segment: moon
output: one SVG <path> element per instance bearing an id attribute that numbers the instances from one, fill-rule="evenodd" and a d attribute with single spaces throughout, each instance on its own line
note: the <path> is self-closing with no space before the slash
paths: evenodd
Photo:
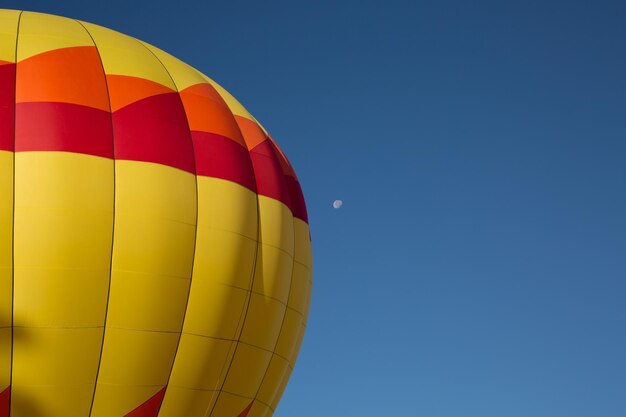
<path id="1" fill-rule="evenodd" d="M 343 201 L 341 200 L 335 200 L 332 205 L 334 209 L 338 209 L 342 207 L 343 203 Z"/>

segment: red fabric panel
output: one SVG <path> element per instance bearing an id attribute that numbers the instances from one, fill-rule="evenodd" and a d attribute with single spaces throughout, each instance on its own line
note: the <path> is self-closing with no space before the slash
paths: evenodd
<path id="1" fill-rule="evenodd" d="M 308 223 L 308 217 L 305 203 L 301 187 L 298 181 L 295 173 L 289 161 L 282 151 L 270 136 L 268 139 L 275 156 L 278 160 L 286 182 L 289 194 L 289 206 L 294 216 Z"/>
<path id="2" fill-rule="evenodd" d="M 0 65 L 0 150 L 14 151 L 14 141 L 15 89 L 15 64 L 9 64 Z"/>
<path id="3" fill-rule="evenodd" d="M 195 174 L 195 164 L 191 138 L 187 125 L 186 117 L 179 97 L 177 93 L 167 93 L 146 98 L 122 108 L 113 113 L 113 121 L 115 141 L 115 159 L 142 161 L 157 163 L 181 169 Z"/>
<path id="4" fill-rule="evenodd" d="M 244 147 L 232 140 L 221 135 L 210 133 L 197 131 L 193 131 L 192 134 L 194 150 L 196 157 L 196 167 L 197 175 L 226 179 L 234 182 L 256 192 L 256 185 L 249 153 Z"/>
<path id="5" fill-rule="evenodd" d="M 302 190 L 300 185 L 296 178 L 286 175 L 285 177 L 287 184 L 289 192 L 291 206 L 290 206 L 293 216 L 298 218 L 308 223 L 308 216 L 307 212 L 304 198 Z"/>
<path id="6" fill-rule="evenodd" d="M 9 417 L 10 395 L 10 387 L 5 388 L 0 394 L 0 417 Z"/>
<path id="7" fill-rule="evenodd" d="M 247 417 L 248 414 L 252 407 L 254 400 L 238 415 L 238 417 Z"/>
<path id="8" fill-rule="evenodd" d="M 271 136 L 268 136 L 268 140 L 270 141 L 279 160 L 284 174 L 290 176 L 297 178 L 294 170 L 286 156 L 279 147 L 276 143 Z"/>
<path id="9" fill-rule="evenodd" d="M 265 140 L 250 151 L 250 155 L 256 179 L 258 194 L 273 198 L 282 202 L 290 207 L 289 191 L 279 161 L 274 152 L 271 143 Z"/>
<path id="10" fill-rule="evenodd" d="M 62 151 L 80 153 L 112 158 L 113 154 L 111 125 L 109 112 L 89 107 L 74 104 L 53 102 L 30 102 L 26 103 L 17 103 L 16 110 L 15 151 Z"/>
<path id="11" fill-rule="evenodd" d="M 165 392 L 166 387 L 164 387 L 148 400 L 132 411 L 123 417 L 157 417 Z"/>

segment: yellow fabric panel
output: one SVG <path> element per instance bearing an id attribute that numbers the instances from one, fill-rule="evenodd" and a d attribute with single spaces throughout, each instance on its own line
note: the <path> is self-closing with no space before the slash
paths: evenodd
<path id="1" fill-rule="evenodd" d="M 177 333 L 169 333 L 120 329 L 107 327 L 105 333 L 105 339 L 93 407 L 92 417 L 123 416 L 142 404 L 163 387 L 167 382 L 179 337 Z"/>
<path id="2" fill-rule="evenodd" d="M 196 181 L 194 175 L 185 171 L 163 165 L 146 162 L 123 160 L 116 160 L 115 164 L 116 174 L 116 213 L 124 212 L 135 213 L 144 216 L 163 218 L 195 227 L 196 221 Z"/>
<path id="3" fill-rule="evenodd" d="M 239 344 L 223 389 L 228 392 L 247 397 L 255 396 L 261 384 L 279 336 L 283 322 L 292 274 L 294 235 L 292 214 L 284 204 L 270 198 L 258 196 L 260 237 L 261 243 L 258 249 L 253 289 Z M 257 355 L 256 362 L 252 360 Z"/>
<path id="4" fill-rule="evenodd" d="M 16 206 L 38 207 L 46 205 L 52 209 L 67 210 L 74 208 L 86 210 L 94 212 L 103 211 L 111 214 L 113 209 L 113 160 L 85 154 L 58 152 L 47 152 L 20 152 L 15 155 L 16 189 Z M 94 259 L 83 260 L 86 265 L 93 264 Z M 75 175 L 78 171 L 82 175 Z"/>
<path id="5" fill-rule="evenodd" d="M 120 33 L 91 23 L 81 22 L 92 36 L 100 55 L 106 74 L 111 74 L 132 76 L 141 78 L 156 82 L 169 88 L 175 90 L 175 87 L 167 72 L 150 51 L 138 40 Z"/>
<path id="6" fill-rule="evenodd" d="M 236 342 L 216 339 L 187 334 L 183 333 L 177 353 L 176 361 L 162 405 L 159 417 L 205 417 L 206 413 L 213 405 L 217 398 L 218 391 L 222 385 L 235 349 Z"/>
<path id="7" fill-rule="evenodd" d="M 261 383 L 266 370 L 272 357 L 272 353 L 257 347 L 251 346 L 244 343 L 239 343 L 238 345 L 222 391 L 238 395 L 247 398 L 253 398 L 255 395 Z M 223 399 L 221 394 L 217 402 L 218 407 Z M 221 414 L 213 412 L 212 416 L 221 416 Z"/>
<path id="8" fill-rule="evenodd" d="M 289 357 L 290 366 L 293 368 L 295 365 L 296 360 L 298 356 L 300 349 L 304 336 L 306 329 L 306 316 L 300 327 L 300 330 L 296 339 L 294 348 L 291 357 Z"/>
<path id="9" fill-rule="evenodd" d="M 280 387 L 280 384 L 284 377 L 288 369 L 289 362 L 286 360 L 274 354 L 262 384 L 257 395 L 258 400 L 265 404 L 271 404 L 277 394 Z"/>
<path id="10" fill-rule="evenodd" d="M 180 331 L 189 289 L 195 240 L 195 218 L 196 206 L 195 177 L 189 173 L 162 165 L 132 161 L 116 161 L 116 209 L 111 281 L 107 325 L 121 328 L 176 332 Z"/>
<path id="11" fill-rule="evenodd" d="M 299 332 L 295 338 L 292 353 L 288 356 L 291 369 L 294 366 L 304 337 L 310 307 L 312 288 L 312 262 L 311 245 L 308 225 L 296 218 L 296 243 L 295 254 L 294 271 L 292 289 L 288 305 L 303 314 Z M 282 395 L 282 389 L 271 405 L 274 409 Z M 283 384 L 286 385 L 290 372 L 285 375 Z"/>
<path id="12" fill-rule="evenodd" d="M 218 391 L 204 391 L 178 387 L 170 384 L 167 389 L 158 417 L 206 417 L 208 411 L 213 407 L 218 396 Z M 238 417 L 234 413 L 232 417 Z"/>
<path id="13" fill-rule="evenodd" d="M 57 416 L 70 417 L 84 417 L 88 415 L 91 403 L 93 388 L 93 384 L 86 384 L 68 387 L 60 386 L 34 386 L 24 389 L 12 390 L 11 395 L 11 417 Z"/>
<path id="14" fill-rule="evenodd" d="M 116 207 L 110 295 L 103 350 L 94 406 L 94 416 L 124 415 L 149 399 L 146 387 L 161 388 L 167 383 L 179 339 L 191 279 L 196 225 L 196 184 L 194 175 L 171 167 L 143 162 L 117 160 L 116 165 Z"/>
<path id="15" fill-rule="evenodd" d="M 194 275 L 203 283 L 215 285 L 221 284 L 246 290 L 250 289 L 253 274 L 255 267 L 255 261 L 257 249 L 257 241 L 233 232 L 207 227 L 202 215 L 198 219 L 198 228 L 196 250 L 198 254 L 194 262 Z"/>
<path id="16" fill-rule="evenodd" d="M 113 257 L 114 271 L 127 272 L 180 279 L 189 279 L 191 274 L 195 229 L 195 225 L 159 215 L 163 207 L 151 206 L 140 198 L 132 198 L 124 202 L 120 201 L 122 192 L 117 191 L 115 228 L 116 232 Z M 119 182 L 134 182 L 135 178 L 117 175 Z M 163 199 L 167 199 L 167 191 L 174 191 L 164 189 Z M 127 209 L 121 209 L 122 205 L 128 205 Z M 195 210 L 195 205 L 186 207 Z M 117 186 L 118 191 L 126 187 Z M 142 193 L 137 192 L 134 197 L 138 197 Z M 175 201 L 170 201 L 170 205 L 175 205 Z M 139 181 L 134 184 L 139 186 Z M 134 209 L 130 209 L 133 205 L 134 200 Z"/>
<path id="17" fill-rule="evenodd" d="M 309 228 L 308 224 L 299 218 L 294 218 L 295 251 L 294 256 L 294 260 L 311 269 L 313 265 L 312 255 L 312 251 Z"/>
<path id="18" fill-rule="evenodd" d="M 32 415 L 28 404 L 21 404 L 20 399 L 28 398 L 28 403 L 35 403 L 56 415 L 77 416 L 88 413 L 96 375 L 101 346 L 110 266 L 113 223 L 113 161 L 89 155 L 58 152 L 22 152 L 15 155 L 15 222 L 14 263 L 15 267 L 14 316 L 15 327 L 14 346 L 12 413 L 24 416 Z M 42 385 L 56 386 L 56 397 L 41 389 Z"/>
<path id="19" fill-rule="evenodd" d="M 238 417 L 243 410 L 249 405 L 252 400 L 251 398 L 247 398 L 222 391 L 220 393 L 216 403 L 211 413 L 206 416 L 209 417 Z"/>
<path id="20" fill-rule="evenodd" d="M 256 241 L 258 232 L 257 199 L 257 195 L 246 188 L 230 181 L 217 178 L 205 177 L 197 177 L 198 185 L 198 197 L 199 215 L 198 221 L 203 223 L 206 227 L 230 231 L 240 234 Z"/>
<path id="21" fill-rule="evenodd" d="M 18 173 L 16 180 L 15 237 L 15 262 L 16 286 L 27 278 L 28 274 L 39 275 L 42 268 L 48 268 L 53 280 L 54 270 L 65 269 L 68 274 L 73 274 L 72 270 L 81 270 L 84 275 L 89 270 L 89 279 L 102 278 L 103 274 L 108 280 L 108 271 L 110 255 L 112 212 L 103 211 L 98 212 L 78 207 L 30 206 L 24 205 L 21 187 L 30 181 Z M 17 172 L 23 172 L 18 161 Z M 21 287 L 17 286 L 15 291 L 22 291 Z M 106 251 L 108 247 L 109 253 L 107 257 Z M 77 175 L 73 178 L 83 178 Z"/>
<path id="22" fill-rule="evenodd" d="M 248 294 L 254 269 L 257 246 L 257 208 L 256 195 L 243 187 L 228 181 L 212 178 L 198 177 L 198 222 L 193 275 L 184 327 L 184 332 L 224 339 L 235 339 L 239 333 L 247 304 Z"/>
<path id="23" fill-rule="evenodd" d="M 3 198 L 0 198 L 0 328 L 8 326 L 11 326 L 12 304 L 12 265 L 13 251 L 12 247 L 13 231 L 13 152 L 0 151 L 0 194 Z M 3 367 L 4 357 L 0 356 L 0 367 Z"/>
<path id="24" fill-rule="evenodd" d="M 97 390 L 96 396 L 91 413 L 86 414 L 81 417 L 121 417 L 125 416 L 146 400 L 154 396 L 157 392 L 161 390 L 163 386 L 144 386 L 122 387 L 114 385 L 99 384 Z"/>
<path id="25" fill-rule="evenodd" d="M 179 332 L 184 314 L 184 308 L 189 292 L 189 280 L 175 277 L 164 277 L 146 273 L 138 273 L 127 271 L 115 270 L 111 284 L 107 318 L 107 326 L 123 328 L 157 331 Z"/>
<path id="26" fill-rule="evenodd" d="M 294 226 L 293 217 L 289 208 L 281 202 L 266 196 L 259 195 L 258 199 L 260 218 L 260 232 L 261 242 L 266 245 L 269 245 L 282 250 L 290 255 L 294 255 Z"/>
<path id="27" fill-rule="evenodd" d="M 285 340 L 278 341 L 282 348 L 287 347 L 291 342 L 293 347 L 291 354 L 287 356 L 290 360 L 292 367 L 295 362 L 303 336 L 310 306 L 312 287 L 312 250 L 308 223 L 294 217 L 295 246 L 294 253 L 294 260 L 291 291 L 290 292 L 288 306 L 298 312 L 302 314 L 301 329 L 292 342 Z"/>
<path id="28" fill-rule="evenodd" d="M 311 271 L 310 266 L 312 262 L 308 225 L 299 219 L 294 219 L 294 230 L 295 238 L 294 259 L 289 296 L 288 306 L 275 350 L 276 354 L 259 391 L 257 398 L 264 403 L 271 405 L 273 410 L 278 403 L 286 385 L 299 350 L 305 328 L 304 324 L 309 307 L 311 283 Z"/>
<path id="29" fill-rule="evenodd" d="M 169 387 L 164 397 L 161 416 L 205 417 L 206 411 L 211 409 L 217 397 L 216 393 L 222 385 L 234 353 L 235 342 L 231 342 L 240 334 L 247 305 L 257 249 L 257 196 L 247 189 L 231 182 L 214 178 L 198 177 L 198 221 L 193 275 L 183 330 L 177 355 L 172 371 Z"/>
<path id="30" fill-rule="evenodd" d="M 58 16 L 29 12 L 23 12 L 20 20 L 19 29 L 19 40 L 18 61 L 22 60 L 41 53 L 56 49 L 79 46 L 92 46 L 93 44 L 88 34 L 82 26 L 74 20 Z"/>
<path id="31" fill-rule="evenodd" d="M 20 12 L 16 10 L 8 10 L 2 9 L 0 12 L 0 60 L 10 62 L 15 62 L 16 39 L 17 35 L 17 30 Z"/>
<path id="32" fill-rule="evenodd" d="M 266 405 L 258 401 L 255 401 L 248 414 L 246 417 L 270 417 L 273 413 L 271 409 Z"/>
<path id="33" fill-rule="evenodd" d="M 281 381 L 280 382 L 277 388 L 272 401 L 269 405 L 272 410 L 275 410 L 285 390 L 294 367 L 290 364 L 286 370 Z"/>
<path id="34" fill-rule="evenodd" d="M 127 386 L 164 386 L 168 377 L 172 360 L 179 338 L 177 334 L 171 333 L 148 331 L 142 331 L 112 328 L 107 327 L 105 333 L 105 339 L 98 381 L 98 385 L 103 384 L 118 385 L 127 385 L 121 388 L 131 389 Z"/>
<path id="35" fill-rule="evenodd" d="M 10 383 L 11 361 L 12 327 L 4 327 L 0 329 L 0 390 L 4 390 Z"/>
<path id="36" fill-rule="evenodd" d="M 241 337 L 241 341 L 248 344 L 262 348 L 271 352 L 274 350 L 280 331 L 285 311 L 285 305 L 278 301 L 272 298 L 258 294 L 252 293 Z"/>
<path id="37" fill-rule="evenodd" d="M 288 306 L 293 309 L 304 315 L 307 309 L 308 299 L 310 296 L 310 290 L 311 270 L 298 262 L 294 262 L 291 288 L 289 296 Z"/>
<path id="38" fill-rule="evenodd" d="M 109 276 L 113 222 L 113 161 L 89 155 L 58 152 L 23 152 L 15 154 L 15 221 L 14 264 L 15 268 L 14 309 L 15 326 L 94 327 L 103 325 Z"/>
<path id="39" fill-rule="evenodd" d="M 273 246 L 261 244 L 257 256 L 256 268 L 253 285 L 253 292 L 271 297 L 276 299 L 282 303 L 287 304 L 290 288 L 290 284 L 292 275 L 293 259 L 291 255 Z M 261 230 L 263 227 L 265 217 L 261 216 L 262 222 Z"/>
<path id="40" fill-rule="evenodd" d="M 292 357 L 299 334 L 303 320 L 303 315 L 289 307 L 286 311 L 285 316 L 278 341 L 276 345 L 275 352 L 278 355 L 288 359 Z"/>
<path id="41" fill-rule="evenodd" d="M 196 70 L 188 65 L 164 51 L 152 45 L 143 42 L 141 43 L 154 54 L 165 67 L 176 85 L 179 92 L 190 86 L 206 82 L 205 78 Z"/>
<path id="42" fill-rule="evenodd" d="M 232 340 L 236 338 L 240 331 L 245 311 L 248 301 L 249 293 L 245 290 L 214 281 L 211 275 L 198 275 L 194 273 L 183 331 L 204 336 Z"/>
<path id="43" fill-rule="evenodd" d="M 14 307 L 14 326 L 51 327 L 102 327 L 104 322 L 109 273 L 108 267 L 103 267 L 97 270 L 90 270 L 86 268 L 74 269 L 67 267 L 56 268 L 52 267 L 20 267 L 16 260 Z M 32 233 L 34 228 L 42 223 L 33 220 L 31 230 L 20 229 L 16 237 L 16 242 L 20 242 L 23 234 Z M 59 239 L 61 245 L 71 242 L 76 235 L 68 234 L 65 239 Z M 40 216 L 38 220 L 45 219 L 48 224 L 58 218 L 57 216 Z M 43 227 L 39 231 L 46 234 L 52 230 L 63 233 L 60 229 Z M 74 222 L 75 227 L 88 227 L 90 222 Z M 110 230 L 102 231 L 110 235 Z M 25 210 L 18 210 L 23 215 Z"/>
<path id="44" fill-rule="evenodd" d="M 12 416 L 31 417 L 35 415 L 74 416 L 83 416 L 88 414 L 98 362 L 102 336 L 102 328 L 69 329 L 65 328 L 31 328 L 15 327 L 14 332 L 14 347 L 11 410 Z M 32 407 L 37 407 L 34 414 Z"/>
<path id="45" fill-rule="evenodd" d="M 275 349 L 283 320 L 291 282 L 293 260 L 292 256 L 294 240 L 293 218 L 291 213 L 285 205 L 275 200 L 259 195 L 259 211 L 261 244 L 257 256 L 255 275 L 253 283 L 253 292 L 244 325 L 241 340 L 254 346 L 258 346 L 271 352 Z"/>
<path id="46" fill-rule="evenodd" d="M 170 385 L 199 390 L 211 391 L 218 390 L 222 384 L 231 359 L 233 355 L 236 342 L 211 338 L 189 334 L 183 334 L 177 351 L 176 366 L 173 370 L 170 380 Z"/>
<path id="47" fill-rule="evenodd" d="M 309 275 L 309 280 L 307 281 L 306 290 L 305 301 L 306 303 L 304 307 L 304 323 L 308 322 L 308 317 L 310 309 L 311 298 L 312 290 L 312 281 Z"/>

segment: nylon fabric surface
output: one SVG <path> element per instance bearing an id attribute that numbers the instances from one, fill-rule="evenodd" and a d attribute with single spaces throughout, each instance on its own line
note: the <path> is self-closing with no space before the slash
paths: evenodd
<path id="1" fill-rule="evenodd" d="M 0 417 L 268 417 L 273 414 L 293 368 L 305 330 L 312 285 L 311 242 L 303 194 L 293 168 L 274 140 L 244 107 L 213 80 L 160 49 L 114 31 L 89 23 L 40 13 L 0 10 L 0 339 Z"/>

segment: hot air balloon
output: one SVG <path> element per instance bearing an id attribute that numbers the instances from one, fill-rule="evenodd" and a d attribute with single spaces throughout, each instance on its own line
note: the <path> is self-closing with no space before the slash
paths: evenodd
<path id="1" fill-rule="evenodd" d="M 264 128 L 232 96 L 210 78 L 152 45 L 97 25 L 47 14 L 2 10 L 0 20 L 0 417 L 256 417 L 273 415 L 293 367 L 306 324 L 311 288 L 312 257 L 306 211 L 300 185 L 288 160 Z"/>

